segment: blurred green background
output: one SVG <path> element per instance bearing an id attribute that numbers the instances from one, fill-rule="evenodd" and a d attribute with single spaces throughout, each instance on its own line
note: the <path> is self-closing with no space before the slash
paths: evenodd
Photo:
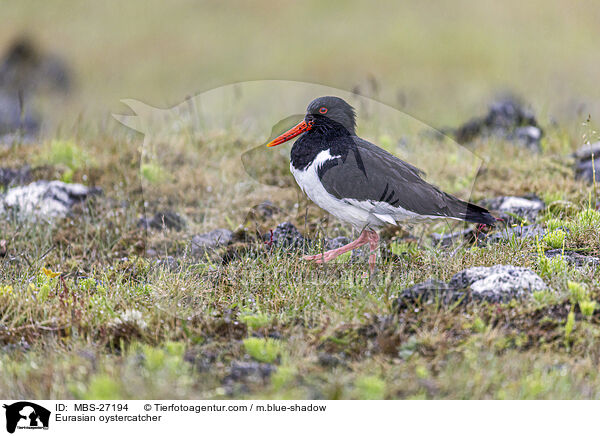
<path id="1" fill-rule="evenodd" d="M 75 86 L 70 96 L 54 112 L 62 121 L 62 128 L 69 128 L 68 119 L 106 119 L 111 112 L 127 112 L 118 100 L 131 97 L 160 108 L 178 104 L 187 96 L 232 82 L 260 79 L 282 79 L 312 82 L 350 90 L 358 86 L 361 92 L 405 111 L 433 126 L 456 125 L 470 116 L 482 113 L 497 92 L 512 90 L 532 105 L 542 120 L 585 121 L 589 113 L 594 121 L 600 114 L 598 106 L 600 67 L 597 45 L 600 40 L 600 3 L 593 1 L 492 1 L 414 2 L 234 1 L 61 1 L 45 2 L 22 0 L 2 3 L 0 18 L 0 51 L 4 51 L 17 35 L 29 35 L 43 50 L 61 55 L 74 69 Z"/>

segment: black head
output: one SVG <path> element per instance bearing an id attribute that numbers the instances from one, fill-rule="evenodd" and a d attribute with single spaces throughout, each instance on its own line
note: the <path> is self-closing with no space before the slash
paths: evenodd
<path id="1" fill-rule="evenodd" d="M 311 134 L 327 134 L 335 136 L 340 135 L 355 135 L 355 111 L 350 105 L 340 98 L 331 96 L 325 96 L 313 100 L 308 106 L 304 120 L 297 125 L 266 144 L 269 148 L 285 142 L 307 131 L 312 131 Z"/>
<path id="2" fill-rule="evenodd" d="M 317 125 L 320 123 L 326 123 L 333 121 L 341 125 L 351 134 L 355 134 L 356 120 L 356 116 L 354 108 L 342 99 L 334 96 L 324 96 L 314 100 L 308 105 L 305 120 L 312 121 Z"/>

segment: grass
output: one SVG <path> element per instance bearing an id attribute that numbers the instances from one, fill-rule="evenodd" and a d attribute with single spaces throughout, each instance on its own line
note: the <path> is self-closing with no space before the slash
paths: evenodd
<path id="1" fill-rule="evenodd" d="M 484 246 L 433 247 L 425 241 L 402 240 L 402 233 L 387 233 L 392 255 L 381 259 L 379 278 L 372 282 L 362 277 L 366 264 L 348 259 L 323 267 L 298 261 L 297 253 L 269 248 L 254 236 L 277 223 L 281 216 L 247 220 L 245 230 L 237 229 L 240 240 L 229 249 L 228 262 L 222 263 L 218 252 L 196 260 L 188 255 L 191 234 L 226 225 L 228 220 L 211 212 L 230 208 L 231 197 L 217 192 L 207 207 L 184 189 L 174 203 L 171 193 L 190 182 L 184 177 L 142 195 L 135 140 L 117 136 L 96 141 L 105 149 L 92 146 L 95 166 L 74 166 L 73 179 L 103 186 L 105 195 L 75 209 L 72 216 L 45 227 L 8 221 L 0 223 L 1 233 L 10 242 L 0 275 L 0 390 L 12 397 L 101 398 L 599 398 L 600 385 L 596 368 L 600 318 L 595 309 L 600 285 L 596 268 L 575 268 L 560 257 L 549 259 L 542 252 L 552 246 L 598 253 L 600 245 L 592 235 L 600 230 L 595 211 L 588 208 L 588 188 L 573 180 L 568 173 L 543 175 L 551 156 L 527 154 L 520 163 L 492 160 L 475 184 L 477 197 L 545 189 L 576 207 L 543 213 L 538 220 L 554 236 L 541 240 L 518 240 Z M 401 289 L 434 276 L 443 281 L 470 265 L 512 264 L 531 268 L 542 276 L 551 290 L 537 292 L 531 300 L 498 305 L 476 303 L 455 307 L 424 305 L 398 313 L 393 301 Z M 147 209 L 168 207 L 181 201 L 192 218 L 183 231 L 143 231 L 136 221 Z M 323 219 L 327 216 L 308 204 L 309 212 L 291 219 L 308 234 L 345 234 L 345 227 Z M 29 161 L 25 145 L 2 151 L 3 159 L 15 165 Z M 274 364 L 274 372 L 264 375 L 259 368 L 237 376 L 235 362 Z M 226 148 L 236 141 L 216 138 L 213 150 L 227 166 Z M 60 173 L 61 162 L 31 168 L 39 176 Z M 214 187 L 224 174 L 219 166 L 202 174 Z M 273 200 L 288 207 L 299 197 L 284 190 Z M 170 255 L 181 261 L 175 268 L 156 261 Z M 253 195 L 267 199 L 272 188 L 265 184 Z M 156 251 L 153 258 L 143 254 L 149 249 Z M 422 227 L 428 234 L 439 226 Z M 518 152 L 505 145 L 507 154 Z"/>
<path id="2" fill-rule="evenodd" d="M 71 216 L 46 224 L 0 220 L 0 240 L 7 241 L 7 254 L 0 258 L 0 393 L 9 398 L 118 398 L 535 399 L 600 398 L 599 267 L 570 265 L 565 255 L 547 258 L 544 251 L 551 248 L 597 256 L 600 252 L 600 213 L 594 208 L 599 189 L 575 180 L 567 156 L 582 140 L 598 140 L 585 117 L 597 109 L 597 61 L 593 56 L 599 9 L 585 2 L 572 5 L 566 16 L 561 2 L 534 2 L 501 8 L 491 2 L 377 7 L 353 4 L 342 12 L 354 36 L 328 24 L 339 15 L 338 5 L 257 2 L 226 7 L 210 1 L 199 7 L 189 2 L 145 7 L 145 22 L 136 19 L 140 4 L 68 6 L 70 10 L 24 2 L 4 5 L 0 41 L 7 41 L 25 27 L 50 50 L 61 51 L 74 68 L 77 84 L 68 98 L 52 107 L 41 144 L 0 148 L 1 165 L 16 168 L 29 163 L 33 179 L 60 180 L 101 187 L 105 194 L 73 208 Z M 456 242 L 452 247 L 431 246 L 429 233 L 448 233 L 457 227 L 445 222 L 385 230 L 381 236 L 389 249 L 382 252 L 376 281 L 362 278 L 367 265 L 348 256 L 323 267 L 299 261 L 300 253 L 268 248 L 260 236 L 287 219 L 319 244 L 321 236 L 351 236 L 349 230 L 306 201 L 289 176 L 286 148 L 266 152 L 256 147 L 277 121 L 286 117 L 279 93 L 253 112 L 255 122 L 225 123 L 218 129 L 199 131 L 183 123 L 153 143 L 118 124 L 108 115 L 125 109 L 117 102 L 130 96 L 169 108 L 191 93 L 232 82 L 269 77 L 324 83 L 373 96 L 437 127 L 455 124 L 482 112 L 491 94 L 507 86 L 531 101 L 545 130 L 542 153 L 534 153 L 496 139 L 475 142 L 467 152 L 418 134 L 427 125 L 404 115 L 395 126 L 389 112 L 361 117 L 358 133 L 405 157 L 426 170 L 444 188 L 474 201 L 500 195 L 536 194 L 548 204 L 536 221 L 547 233 L 541 239 L 518 239 L 481 246 Z M 430 278 L 446 281 L 466 267 L 510 264 L 534 269 L 549 287 L 527 300 L 503 304 L 419 305 L 399 311 L 394 303 L 400 290 Z M 191 236 L 218 228 L 235 231 L 234 244 L 198 258 L 191 256 Z M 138 218 L 171 209 L 185 217 L 188 225 L 180 231 L 141 229 Z M 253 207 L 269 199 L 279 210 L 266 214 Z M 464 157 L 481 157 L 481 167 L 474 168 Z M 219 98 L 214 107 L 236 112 Z M 273 24 L 265 26 L 266 11 Z"/>

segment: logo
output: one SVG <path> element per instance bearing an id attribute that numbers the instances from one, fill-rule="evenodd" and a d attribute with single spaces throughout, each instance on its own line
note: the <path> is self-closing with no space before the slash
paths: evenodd
<path id="1" fill-rule="evenodd" d="M 51 412 L 43 407 L 31 402 L 22 401 L 7 405 L 2 405 L 6 410 L 6 428 L 9 433 L 14 433 L 16 429 L 41 429 L 48 430 L 49 422 Z"/>

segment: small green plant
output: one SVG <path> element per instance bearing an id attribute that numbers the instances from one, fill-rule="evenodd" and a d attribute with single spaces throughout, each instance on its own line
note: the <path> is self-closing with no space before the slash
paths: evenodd
<path id="1" fill-rule="evenodd" d="M 117 380 L 107 374 L 100 374 L 92 376 L 88 388 L 81 395 L 83 399 L 104 400 L 110 400 L 122 398 L 121 385 Z"/>
<path id="2" fill-rule="evenodd" d="M 588 300 L 589 293 L 585 285 L 572 281 L 568 281 L 567 285 L 572 303 L 578 303 L 582 301 Z"/>
<path id="3" fill-rule="evenodd" d="M 571 340 L 571 335 L 574 329 L 575 325 L 575 316 L 573 311 L 571 310 L 567 316 L 567 320 L 565 324 L 565 342 L 568 348 L 569 344 L 570 346 Z"/>
<path id="4" fill-rule="evenodd" d="M 485 332 L 487 327 L 485 323 L 481 318 L 477 316 L 473 321 L 471 326 L 472 330 L 478 333 L 482 333 Z"/>
<path id="5" fill-rule="evenodd" d="M 385 395 L 385 391 L 386 385 L 384 380 L 379 377 L 375 376 L 365 376 L 357 379 L 355 385 L 357 392 L 358 398 L 364 400 L 379 400 L 384 399 Z"/>
<path id="6" fill-rule="evenodd" d="M 271 320 L 267 314 L 261 313 L 254 314 L 250 313 L 244 313 L 238 318 L 250 328 L 254 330 L 268 325 Z"/>
<path id="7" fill-rule="evenodd" d="M 335 262 L 338 263 L 344 263 L 348 262 L 351 258 L 352 257 L 352 253 L 351 251 L 342 254 L 335 259 Z"/>
<path id="8" fill-rule="evenodd" d="M 586 300 L 584 301 L 580 301 L 579 303 L 579 307 L 581 312 L 583 316 L 589 319 L 591 318 L 595 310 L 596 305 L 595 301 Z"/>
<path id="9" fill-rule="evenodd" d="M 565 260 L 563 255 L 559 256 L 555 256 L 550 258 L 546 256 L 542 248 L 538 238 L 536 236 L 537 252 L 537 261 L 538 267 L 542 276 L 546 277 L 550 277 L 556 275 L 561 275 L 565 273 L 567 269 L 567 264 Z"/>
<path id="10" fill-rule="evenodd" d="M 561 201 L 564 200 L 565 196 L 566 195 L 562 192 L 558 191 L 551 191 L 543 194 L 543 200 L 545 204 L 549 204 L 557 201 Z"/>
<path id="11" fill-rule="evenodd" d="M 95 288 L 97 284 L 95 280 L 92 278 L 86 278 L 79 281 L 79 285 L 80 289 L 84 291 L 88 291 Z"/>
<path id="12" fill-rule="evenodd" d="M 552 248 L 556 249 L 561 248 L 564 246 L 567 234 L 563 229 L 557 229 L 550 232 L 543 237 L 543 241 Z"/>
<path id="13" fill-rule="evenodd" d="M 71 178 L 73 171 L 81 168 L 91 163 L 91 158 L 84 150 L 73 141 L 69 140 L 53 140 L 43 151 L 41 155 L 43 160 L 47 163 L 55 165 L 63 165 L 68 168 L 67 173 L 70 169 Z"/>
<path id="14" fill-rule="evenodd" d="M 283 349 L 282 344 L 276 340 L 268 338 L 248 338 L 243 341 L 245 350 L 251 357 L 260 362 L 271 363 L 273 362 L 281 356 Z"/>
<path id="15" fill-rule="evenodd" d="M 403 256 L 408 255 L 408 257 L 412 257 L 418 253 L 418 245 L 412 242 L 400 241 L 396 241 L 392 243 L 391 242 L 390 247 L 392 253 L 398 256 Z"/>
<path id="16" fill-rule="evenodd" d="M 552 304 L 558 303 L 559 298 L 557 294 L 551 291 L 547 290 L 541 290 L 539 291 L 534 291 L 532 295 L 534 300 L 538 305 L 542 306 L 546 306 Z"/>
<path id="17" fill-rule="evenodd" d="M 282 366 L 277 368 L 277 371 L 272 375 L 271 379 L 271 383 L 273 387 L 276 391 L 281 389 L 293 383 L 297 372 L 295 368 L 288 366 Z"/>
<path id="18" fill-rule="evenodd" d="M 551 218 L 546 221 L 546 225 L 549 232 L 553 232 L 557 230 L 570 229 L 571 225 L 571 223 L 567 221 L 560 219 L 555 218 Z"/>
<path id="19" fill-rule="evenodd" d="M 600 213 L 592 208 L 588 208 L 582 211 L 581 211 L 576 215 L 575 220 L 578 225 L 582 227 L 596 227 L 600 226 Z"/>
<path id="20" fill-rule="evenodd" d="M 159 165 L 153 162 L 149 163 L 142 164 L 140 169 L 141 177 L 147 181 L 152 184 L 157 184 L 165 181 L 169 179 L 169 175 L 165 169 Z"/>

